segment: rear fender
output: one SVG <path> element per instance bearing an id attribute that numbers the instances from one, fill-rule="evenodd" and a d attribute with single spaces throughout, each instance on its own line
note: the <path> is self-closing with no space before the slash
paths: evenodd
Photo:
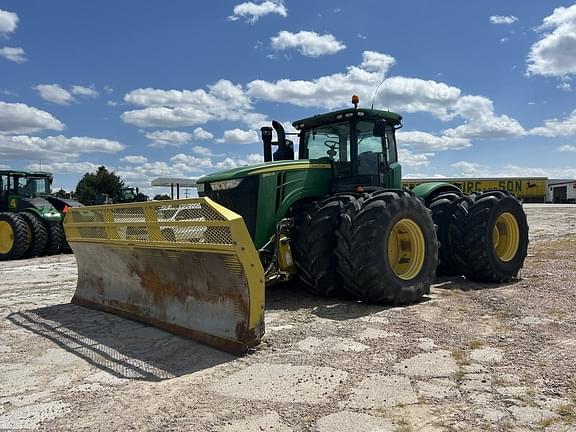
<path id="1" fill-rule="evenodd" d="M 413 188 L 412 191 L 415 195 L 423 199 L 427 206 L 436 196 L 442 193 L 449 192 L 453 192 L 462 195 L 462 191 L 456 186 L 452 184 L 445 182 L 429 182 L 420 184 Z"/>

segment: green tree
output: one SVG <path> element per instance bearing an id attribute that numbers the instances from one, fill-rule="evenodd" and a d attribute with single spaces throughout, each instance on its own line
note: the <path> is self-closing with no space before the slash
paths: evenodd
<path id="1" fill-rule="evenodd" d="M 86 173 L 77 184 L 76 189 L 76 194 L 80 202 L 86 205 L 94 204 L 97 200 L 99 196 L 105 195 L 114 200 L 118 199 L 125 185 L 121 178 L 112 171 L 111 173 L 105 166 L 100 166 L 95 173 Z"/>

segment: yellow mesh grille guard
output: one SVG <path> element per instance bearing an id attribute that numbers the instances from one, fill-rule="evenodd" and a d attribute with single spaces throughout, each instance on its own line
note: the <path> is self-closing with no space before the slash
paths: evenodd
<path id="1" fill-rule="evenodd" d="M 207 198 L 188 199 L 72 208 L 68 210 L 64 223 L 66 237 L 76 256 L 78 268 L 78 283 L 72 302 L 78 304 L 144 321 L 230 352 L 242 352 L 259 343 L 264 331 L 264 271 L 251 238 L 241 216 Z"/>

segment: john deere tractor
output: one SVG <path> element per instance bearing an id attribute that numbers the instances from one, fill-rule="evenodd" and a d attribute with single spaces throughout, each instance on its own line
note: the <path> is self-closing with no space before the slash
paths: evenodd
<path id="1" fill-rule="evenodd" d="M 31 172 L 8 170 L 1 170 L 0 175 L 0 260 L 6 260 L 56 254 L 62 252 L 66 252 L 69 248 L 65 238 L 62 223 L 64 214 L 68 208 L 81 205 L 75 201 L 56 197 L 50 195 L 50 186 L 52 182 L 52 174 L 45 172 Z"/>
<path id="2" fill-rule="evenodd" d="M 358 100 L 353 98 L 354 107 L 294 121 L 298 149 L 296 161 L 294 147 L 279 121 L 261 129 L 265 163 L 228 170 L 201 177 L 197 182 L 199 199 L 91 207 L 92 214 L 77 208 L 68 213 L 65 226 L 79 265 L 79 283 L 73 302 L 144 320 L 230 351 L 242 351 L 258 342 L 263 333 L 264 286 L 268 284 L 291 279 L 299 279 L 313 294 L 357 299 L 365 302 L 398 305 L 417 301 L 428 293 L 436 274 L 464 275 L 471 280 L 498 284 L 516 277 L 527 255 L 528 227 L 522 205 L 512 194 L 501 190 L 468 195 L 447 182 L 427 183 L 410 190 L 402 189 L 395 131 L 401 127 L 401 116 L 393 112 L 357 107 Z"/>

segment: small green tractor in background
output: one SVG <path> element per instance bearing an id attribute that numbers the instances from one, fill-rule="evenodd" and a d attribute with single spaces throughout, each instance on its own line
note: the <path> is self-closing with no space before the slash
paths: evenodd
<path id="1" fill-rule="evenodd" d="M 138 187 L 134 188 L 135 187 L 125 187 L 121 189 L 118 199 L 117 197 L 117 202 L 120 203 L 143 202 L 148 201 L 148 196 L 140 192 Z"/>
<path id="2" fill-rule="evenodd" d="M 0 260 L 8 260 L 55 254 L 71 251 L 66 241 L 62 224 L 65 213 L 69 208 L 82 206 L 81 204 L 71 199 L 62 198 L 51 195 L 52 174 L 45 172 L 32 172 L 9 170 L 0 170 Z"/>

